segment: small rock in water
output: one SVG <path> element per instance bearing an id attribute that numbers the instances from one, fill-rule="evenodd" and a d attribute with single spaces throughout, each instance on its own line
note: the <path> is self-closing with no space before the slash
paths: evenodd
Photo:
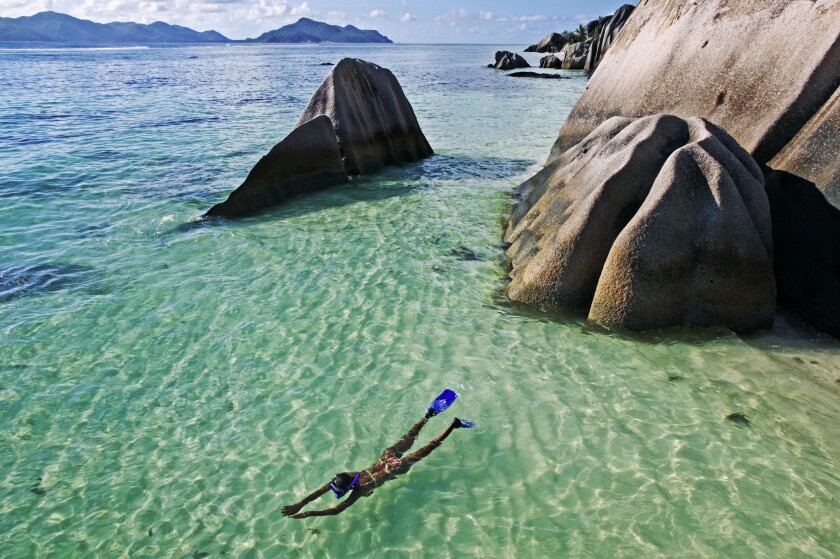
<path id="1" fill-rule="evenodd" d="M 152 537 L 154 534 L 153 529 L 151 528 L 149 528 L 147 533 L 148 535 L 148 537 Z"/>
<path id="2" fill-rule="evenodd" d="M 836 382 L 838 384 L 840 384 L 840 379 L 837 379 Z"/>
<path id="3" fill-rule="evenodd" d="M 320 534 L 320 530 L 316 528 L 310 528 L 309 531 L 310 532 L 317 535 Z"/>
<path id="4" fill-rule="evenodd" d="M 193 559 L 203 559 L 209 556 L 209 553 L 202 551 L 197 551 L 192 555 Z"/>
<path id="5" fill-rule="evenodd" d="M 474 251 L 464 246 L 460 246 L 450 251 L 450 255 L 454 256 L 466 261 L 476 261 L 480 260 L 479 255 Z"/>
<path id="6" fill-rule="evenodd" d="M 30 488 L 30 491 L 40 496 L 44 495 L 46 493 L 46 489 L 41 485 L 42 479 L 41 477 L 38 477 L 35 484 Z"/>
<path id="7" fill-rule="evenodd" d="M 750 422 L 746 415 L 737 411 L 736 413 L 729 414 L 725 419 L 738 425 L 746 426 L 750 426 Z"/>
<path id="8" fill-rule="evenodd" d="M 330 62 L 324 62 L 319 65 L 321 66 L 333 66 L 334 64 Z"/>
<path id="9" fill-rule="evenodd" d="M 819 364 L 818 361 L 814 360 L 811 360 L 810 363 L 812 364 L 817 365 Z"/>
<path id="10" fill-rule="evenodd" d="M 667 380 L 670 382 L 677 382 L 683 380 L 683 377 L 682 377 L 678 375 L 668 375 L 668 376 Z"/>
<path id="11" fill-rule="evenodd" d="M 531 78 L 554 79 L 570 79 L 569 76 L 560 75 L 544 73 L 536 72 L 514 72 L 507 74 L 510 77 Z"/>
<path id="12" fill-rule="evenodd" d="M 803 363 L 804 365 L 804 360 L 803 360 L 799 357 L 795 357 L 792 359 L 798 363 Z"/>

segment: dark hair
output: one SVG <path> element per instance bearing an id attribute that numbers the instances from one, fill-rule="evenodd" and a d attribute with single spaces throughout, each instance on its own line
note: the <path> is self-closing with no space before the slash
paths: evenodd
<path id="1" fill-rule="evenodd" d="M 347 488 L 352 482 L 354 478 L 354 476 L 348 473 L 337 473 L 334 478 L 332 482 L 338 489 L 343 490 Z"/>

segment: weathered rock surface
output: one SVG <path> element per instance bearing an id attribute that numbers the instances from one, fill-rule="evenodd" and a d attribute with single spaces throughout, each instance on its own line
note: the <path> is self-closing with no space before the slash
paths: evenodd
<path id="1" fill-rule="evenodd" d="M 320 115 L 298 126 L 283 140 L 272 148 L 252 169 L 244 182 L 223 202 L 214 206 L 207 212 L 207 216 L 228 217 L 238 217 L 252 214 L 277 204 L 295 195 L 318 190 L 347 181 L 347 176 L 335 132 L 328 116 Z"/>
<path id="2" fill-rule="evenodd" d="M 375 170 L 386 165 L 403 163 L 423 158 L 434 153 L 419 126 L 414 112 L 395 77 L 386 69 L 358 59 L 342 59 L 332 70 L 310 100 L 293 131 L 257 163 L 241 186 L 234 191 L 225 202 L 216 205 L 206 213 L 210 216 L 238 217 L 254 213 L 279 203 L 294 195 L 317 190 L 346 181 L 348 174 L 359 174 Z"/>
<path id="3" fill-rule="evenodd" d="M 840 87 L 825 105 L 820 109 L 783 150 L 770 161 L 769 166 L 775 169 L 783 170 L 811 181 L 822 191 L 828 201 L 840 209 Z"/>
<path id="4" fill-rule="evenodd" d="M 684 117 L 701 116 L 722 126 L 761 163 L 766 163 L 784 147 L 831 97 L 840 81 L 840 0 L 709 0 L 701 2 L 686 2 L 682 0 L 662 0 L 640 3 L 600 63 L 587 88 L 562 128 L 552 151 L 552 158 L 578 143 L 600 124 L 613 116 L 637 117 L 664 112 Z"/>
<path id="5" fill-rule="evenodd" d="M 840 210 L 829 204 L 813 183 L 783 171 L 772 171 L 767 169 L 766 191 L 769 199 L 772 218 L 775 255 L 774 265 L 778 287 L 778 302 L 781 306 L 795 312 L 814 326 L 840 339 Z"/>
<path id="6" fill-rule="evenodd" d="M 558 69 L 562 68 L 562 60 L 552 54 L 541 58 L 539 68 Z"/>
<path id="7" fill-rule="evenodd" d="M 345 58 L 334 67 L 310 100 L 298 121 L 297 127 L 323 113 L 330 118 L 334 127 L 347 172 L 351 174 L 361 174 L 376 170 L 386 165 L 397 164 L 418 160 L 431 155 L 433 151 L 421 130 L 412 107 L 394 75 L 388 70 L 377 65 L 358 59 Z"/>
<path id="8" fill-rule="evenodd" d="M 727 133 L 703 119 L 658 115 L 640 119 L 612 118 L 517 189 L 519 201 L 512 211 L 505 237 L 512 280 L 506 292 L 511 299 L 546 308 L 588 309 L 591 319 L 634 330 L 684 325 L 725 325 L 741 333 L 769 327 L 773 321 L 776 294 L 772 265 L 772 238 L 768 202 L 763 187 L 763 176 L 757 164 Z"/>
<path id="9" fill-rule="evenodd" d="M 604 21 L 598 40 L 593 41 L 589 48 L 584 69 L 586 72 L 593 72 L 597 67 L 625 24 L 635 8 L 633 5 L 625 4 L 618 9 L 613 15 Z"/>
<path id="10" fill-rule="evenodd" d="M 550 34 L 537 43 L 526 48 L 524 52 L 551 53 L 559 52 L 568 41 L 566 37 L 558 33 L 550 33 Z"/>
<path id="11" fill-rule="evenodd" d="M 562 69 L 579 70 L 583 69 L 585 65 L 587 52 L 587 48 L 585 44 L 581 42 L 577 42 L 575 43 L 567 44 L 561 51 L 563 55 L 562 65 Z"/>
<path id="12" fill-rule="evenodd" d="M 529 63 L 522 57 L 518 54 L 507 51 L 497 51 L 495 55 L 495 64 L 489 65 L 491 67 L 502 70 L 509 70 L 521 68 L 526 68 L 530 67 Z"/>

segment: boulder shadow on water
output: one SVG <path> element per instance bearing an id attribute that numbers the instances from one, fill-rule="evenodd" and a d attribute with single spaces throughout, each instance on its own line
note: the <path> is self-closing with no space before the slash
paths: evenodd
<path id="1" fill-rule="evenodd" d="M 455 181 L 469 179 L 502 180 L 526 174 L 536 162 L 532 160 L 498 157 L 480 157 L 460 155 L 442 155 L 436 154 L 423 160 L 384 168 L 373 174 L 351 177 L 347 182 L 312 193 L 305 193 L 291 198 L 284 204 L 264 209 L 248 218 L 227 219 L 222 217 L 206 216 L 177 226 L 165 234 L 182 233 L 210 226 L 224 225 L 228 226 L 247 225 L 251 219 L 264 220 L 304 215 L 331 207 L 338 207 L 358 203 L 371 202 L 409 195 L 418 191 L 434 189 L 438 181 Z M 193 191 L 192 196 L 206 196 L 208 200 L 218 196 L 217 192 L 205 189 L 198 193 Z M 189 205 L 200 205 L 201 201 L 189 197 Z"/>

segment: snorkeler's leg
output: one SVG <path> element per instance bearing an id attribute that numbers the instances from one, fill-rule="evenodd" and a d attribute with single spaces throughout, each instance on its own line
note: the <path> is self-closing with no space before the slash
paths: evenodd
<path id="1" fill-rule="evenodd" d="M 440 434 L 434 439 L 426 445 L 403 459 L 403 463 L 408 467 L 427 456 L 443 442 L 451 433 L 454 429 L 471 426 L 472 424 L 468 422 L 463 422 L 456 417 L 451 424 Z"/>
<path id="2" fill-rule="evenodd" d="M 282 514 L 286 516 L 290 516 L 297 513 L 307 504 L 313 501 L 328 492 L 330 489 L 329 482 L 327 484 L 308 495 L 299 502 L 292 505 L 287 505 L 282 508 Z"/>
<path id="3" fill-rule="evenodd" d="M 400 456 L 412 446 L 416 438 L 431 416 L 428 413 L 424 418 L 419 421 L 395 444 L 385 450 L 384 454 L 391 453 Z"/>

